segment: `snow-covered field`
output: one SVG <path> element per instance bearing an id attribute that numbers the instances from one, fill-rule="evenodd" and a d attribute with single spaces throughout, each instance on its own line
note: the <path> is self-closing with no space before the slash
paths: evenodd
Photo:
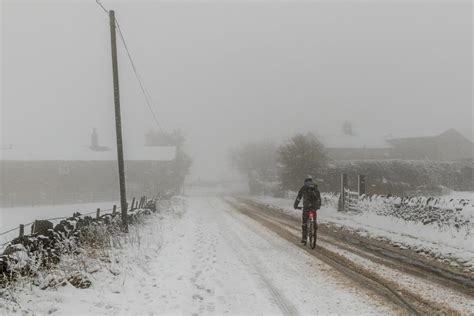
<path id="1" fill-rule="evenodd" d="M 64 315 L 77 314 L 170 314 L 177 315 L 214 314 L 250 315 L 299 314 L 393 314 L 392 308 L 379 301 L 372 295 L 339 274 L 334 269 L 298 248 L 244 215 L 230 210 L 230 206 L 217 197 L 195 196 L 188 200 L 178 199 L 172 207 L 153 215 L 143 224 L 132 226 L 130 233 L 124 240 L 121 247 L 107 250 L 105 256 L 107 260 L 91 257 L 84 262 L 84 271 L 93 282 L 89 289 L 76 289 L 69 285 L 42 290 L 25 280 L 12 289 L 0 293 L 0 313 L 23 312 Z"/>
<path id="2" fill-rule="evenodd" d="M 27 224 L 32 222 L 35 220 L 72 216 L 74 212 L 80 212 L 81 214 L 94 213 L 98 207 L 102 210 L 111 209 L 114 204 L 118 206 L 119 202 L 95 202 L 93 203 L 71 204 L 48 206 L 23 207 L 0 208 L 0 233 L 13 229 L 16 229 L 10 233 L 6 234 L 0 236 L 0 252 L 2 248 L 2 244 L 18 236 L 18 228 L 20 224 Z M 25 234 L 29 232 L 31 226 L 25 226 Z"/>
<path id="3" fill-rule="evenodd" d="M 441 228 L 434 224 L 425 224 L 407 221 L 399 218 L 388 216 L 383 216 L 370 212 L 350 213 L 338 212 L 335 207 L 335 203 L 329 205 L 323 206 L 319 212 L 318 217 L 320 221 L 348 228 L 358 232 L 359 234 L 376 238 L 387 240 L 401 248 L 406 247 L 430 254 L 440 258 L 453 259 L 468 266 L 474 267 L 474 237 L 471 232 L 467 233 L 464 229 L 459 230 L 452 227 L 447 227 Z M 293 199 L 284 199 L 265 196 L 255 196 L 251 198 L 256 201 L 276 208 L 286 213 L 297 217 L 301 217 L 301 211 L 293 209 Z M 462 196 L 458 193 L 457 197 Z"/>

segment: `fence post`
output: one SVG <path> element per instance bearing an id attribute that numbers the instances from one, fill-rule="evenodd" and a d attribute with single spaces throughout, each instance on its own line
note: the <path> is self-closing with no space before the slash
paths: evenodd
<path id="1" fill-rule="evenodd" d="M 132 200 L 131 206 L 131 210 L 135 209 L 134 208 L 135 201 L 135 197 L 133 197 Z"/>
<path id="2" fill-rule="evenodd" d="M 358 191 L 359 197 L 365 194 L 366 194 L 366 180 L 365 175 L 358 175 Z"/>
<path id="3" fill-rule="evenodd" d="M 25 225 L 21 224 L 19 226 L 19 236 L 20 238 L 24 237 L 24 226 Z"/>
<path id="4" fill-rule="evenodd" d="M 113 205 L 113 214 L 117 213 L 116 212 L 116 207 L 117 209 L 116 205 Z"/>
<path id="5" fill-rule="evenodd" d="M 345 209 L 345 189 L 347 186 L 347 174 L 342 173 L 341 175 L 341 179 L 340 196 L 338 206 L 338 211 L 344 211 Z"/>
<path id="6" fill-rule="evenodd" d="M 96 215 L 96 219 L 99 219 L 100 215 L 100 208 L 97 208 Z"/>

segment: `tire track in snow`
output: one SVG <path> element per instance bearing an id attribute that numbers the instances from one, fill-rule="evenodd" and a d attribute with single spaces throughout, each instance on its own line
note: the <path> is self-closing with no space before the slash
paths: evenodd
<path id="1" fill-rule="evenodd" d="M 450 271 L 450 267 L 441 266 L 436 262 L 432 262 L 425 259 L 421 259 L 415 254 L 395 250 L 382 242 L 364 237 L 360 237 L 349 231 L 329 226 L 322 225 L 318 252 L 340 255 L 352 262 L 355 267 L 361 267 L 394 289 L 407 300 L 413 303 L 423 310 L 429 310 L 440 313 L 457 314 L 472 314 L 474 303 L 473 298 L 472 283 L 465 278 L 443 272 Z M 280 212 L 267 206 L 245 199 L 240 200 L 249 205 L 259 216 L 278 225 L 283 229 L 288 230 L 295 235 L 299 235 L 299 223 L 296 218 Z M 466 275 L 471 281 L 473 275 Z"/>
<path id="2" fill-rule="evenodd" d="M 256 274 L 269 293 L 270 298 L 284 315 L 299 315 L 298 311 L 294 305 L 275 287 L 270 278 L 266 276 L 259 259 L 253 253 L 253 249 L 247 247 L 245 242 L 240 237 L 238 233 L 232 229 L 232 225 L 226 225 L 227 231 L 226 229 L 224 239 L 236 253 L 239 259 L 247 269 L 251 270 L 251 273 Z M 207 201 L 210 207 L 214 209 L 218 208 L 208 199 Z M 222 213 L 217 215 L 222 218 Z M 225 213 L 229 214 L 231 213 L 227 212 Z"/>
<path id="3" fill-rule="evenodd" d="M 372 275 L 363 269 L 354 266 L 341 256 L 317 246 L 318 251 L 312 251 L 308 248 L 301 246 L 293 234 L 283 229 L 276 223 L 271 220 L 260 215 L 258 210 L 251 210 L 240 204 L 235 203 L 226 199 L 225 201 L 235 210 L 257 221 L 281 237 L 287 240 L 336 269 L 343 274 L 359 283 L 363 286 L 373 290 L 373 292 L 380 295 L 396 305 L 401 307 L 411 314 L 417 315 L 422 314 L 428 311 L 438 313 L 440 309 L 430 306 L 425 302 L 417 301 L 415 306 L 403 297 L 400 292 L 387 282 Z M 417 306 L 419 302 L 422 306 Z"/>

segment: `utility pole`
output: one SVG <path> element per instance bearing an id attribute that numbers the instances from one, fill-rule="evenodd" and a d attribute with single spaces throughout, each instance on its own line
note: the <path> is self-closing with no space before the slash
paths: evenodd
<path id="1" fill-rule="evenodd" d="M 116 27 L 115 14 L 113 10 L 109 10 L 109 16 L 111 39 L 112 64 L 113 70 L 113 84 L 114 92 L 115 114 L 116 131 L 117 151 L 119 178 L 121 208 L 122 223 L 124 232 L 128 232 L 127 211 L 126 189 L 125 184 L 125 179 L 122 136 L 120 106 L 119 83 L 118 72 L 117 53 L 116 40 Z"/>

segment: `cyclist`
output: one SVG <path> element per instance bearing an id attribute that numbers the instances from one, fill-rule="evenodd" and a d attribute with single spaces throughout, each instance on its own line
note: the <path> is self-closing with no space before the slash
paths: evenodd
<path id="1" fill-rule="evenodd" d="M 294 204 L 294 209 L 302 209 L 299 207 L 299 203 L 303 198 L 302 227 L 302 238 L 301 243 L 306 244 L 307 236 L 307 223 L 309 215 L 309 210 L 312 209 L 318 210 L 321 206 L 321 200 L 320 193 L 317 186 L 313 181 L 312 177 L 309 175 L 304 179 L 304 184 L 299 191 Z"/>

